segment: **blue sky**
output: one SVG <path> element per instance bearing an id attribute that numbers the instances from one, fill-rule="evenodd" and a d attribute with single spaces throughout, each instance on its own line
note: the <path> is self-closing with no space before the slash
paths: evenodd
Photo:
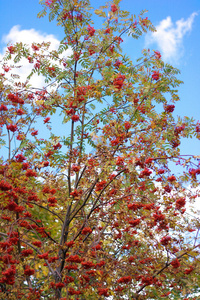
<path id="1" fill-rule="evenodd" d="M 149 34 L 136 41 L 129 38 L 125 38 L 124 48 L 125 52 L 131 57 L 133 61 L 139 57 L 142 49 L 146 47 L 152 49 L 160 51 L 164 60 L 170 63 L 175 67 L 179 68 L 181 72 L 179 78 L 184 81 L 184 85 L 180 86 L 179 94 L 181 98 L 180 102 L 176 104 L 175 115 L 194 117 L 196 120 L 200 120 L 200 98 L 199 94 L 200 76 L 200 61 L 199 57 L 200 41 L 199 35 L 200 21 L 200 0 L 142 0 L 138 1 L 132 0 L 122 0 L 121 5 L 123 9 L 128 10 L 137 15 L 142 9 L 148 9 L 146 16 L 150 19 L 157 29 L 157 33 L 153 35 Z M 40 19 L 37 18 L 37 13 L 41 10 L 41 6 L 38 0 L 14 0 L 6 1 L 0 0 L 0 60 L 4 52 L 7 43 L 21 40 L 26 43 L 34 41 L 39 42 L 52 40 L 52 47 L 58 45 L 59 40 L 63 37 L 62 29 L 55 26 L 55 23 L 49 23 L 47 17 Z M 200 142 L 195 140 L 184 140 L 181 149 L 182 154 L 199 154 Z M 96 7 L 105 3 L 104 0 L 91 0 L 92 5 Z"/>

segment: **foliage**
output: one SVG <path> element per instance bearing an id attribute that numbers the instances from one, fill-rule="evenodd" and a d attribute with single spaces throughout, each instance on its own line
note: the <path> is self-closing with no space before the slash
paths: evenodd
<path id="1" fill-rule="evenodd" d="M 177 89 L 181 81 L 177 79 L 178 70 L 163 62 L 159 51 L 144 50 L 140 59 L 134 64 L 122 51 L 121 45 L 124 34 L 137 40 L 144 32 L 155 30 L 150 21 L 141 14 L 136 17 L 120 9 L 119 0 L 104 5 L 93 13 L 104 21 L 98 30 L 93 23 L 89 0 L 47 0 L 41 2 L 44 8 L 39 17 L 49 14 L 49 21 L 56 20 L 58 25 L 63 27 L 64 37 L 57 50 L 50 51 L 48 43 L 25 45 L 20 44 L 10 45 L 2 63 L 4 71 L 0 76 L 1 145 L 3 152 L 0 169 L 1 238 L 0 243 L 1 253 L 0 266 L 2 271 L 0 281 L 2 299 L 170 299 L 195 299 L 192 293 L 197 292 L 200 281 L 199 264 L 199 219 L 191 215 L 188 204 L 198 197 L 199 156 L 181 156 L 179 146 L 182 137 L 200 137 L 200 124 L 186 117 L 175 119 L 173 115 L 175 104 L 179 99 Z M 25 57 L 33 67 L 29 77 L 25 83 L 14 73 L 15 67 Z M 42 90 L 30 85 L 30 80 L 34 74 L 45 77 L 46 86 Z M 183 173 L 173 175 L 173 164 L 179 165 Z"/>

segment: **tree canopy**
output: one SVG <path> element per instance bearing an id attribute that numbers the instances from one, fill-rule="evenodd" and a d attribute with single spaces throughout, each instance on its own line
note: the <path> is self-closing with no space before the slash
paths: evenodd
<path id="1" fill-rule="evenodd" d="M 57 49 L 50 50 L 50 43 L 26 45 L 19 43 L 8 46 L 5 56 L 1 63 L 4 72 L 0 74 L 0 143 L 2 151 L 0 170 L 0 222 L 1 226 L 0 239 L 1 258 L 0 299 L 83 299 L 186 299 L 194 299 L 200 285 L 199 252 L 199 219 L 189 208 L 189 203 L 194 203 L 198 195 L 200 167 L 198 155 L 180 155 L 180 144 L 183 137 L 200 138 L 200 124 L 189 117 L 177 118 L 173 115 L 178 97 L 178 87 L 182 82 L 177 78 L 179 71 L 163 61 L 159 51 L 143 50 L 141 58 L 133 62 L 122 50 L 124 36 L 137 39 L 144 33 L 155 30 L 144 11 L 137 16 L 120 9 L 120 0 L 114 0 L 93 11 L 89 0 L 47 0 L 41 2 L 43 9 L 38 16 L 43 17 L 48 14 L 50 20 L 63 28 L 63 39 Z M 17 73 L 20 63 L 25 58 L 32 66 L 32 71 L 25 83 Z M 39 88 L 29 81 L 36 74 L 46 81 L 44 88 Z M 101 27 L 95 24 L 98 17 L 101 21 Z M 182 171 L 175 174 L 176 166 Z"/>

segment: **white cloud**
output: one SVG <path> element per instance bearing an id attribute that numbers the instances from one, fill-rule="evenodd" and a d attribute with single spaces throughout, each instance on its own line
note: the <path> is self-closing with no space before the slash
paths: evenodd
<path id="1" fill-rule="evenodd" d="M 187 203 L 186 207 L 187 211 L 190 215 L 191 216 L 198 218 L 200 211 L 200 190 L 197 186 L 197 188 L 194 188 L 190 186 L 189 185 L 186 192 L 187 196 Z M 191 202 L 190 200 L 191 196 L 195 196 L 197 198 L 194 198 Z"/>
<path id="2" fill-rule="evenodd" d="M 25 30 L 21 30 L 19 25 L 16 25 L 11 28 L 10 32 L 2 37 L 1 43 L 5 44 L 5 47 L 1 50 L 0 55 L 0 61 L 1 61 L 5 53 L 8 44 L 13 45 L 17 42 L 22 42 L 23 44 L 30 45 L 33 43 L 35 43 L 50 42 L 51 44 L 49 50 L 57 50 L 60 42 L 59 41 L 54 35 L 41 32 L 34 29 Z M 34 64 L 30 64 L 27 60 L 28 59 L 23 58 L 18 64 L 18 65 L 23 66 L 14 73 L 16 73 L 21 76 L 20 77 L 22 82 L 26 81 L 27 76 L 29 75 Z M 33 86 L 37 88 L 41 88 L 45 86 L 44 78 L 39 77 L 37 74 L 34 74 L 30 82 Z M 69 48 L 64 54 L 65 58 L 66 57 L 70 54 L 71 54 L 71 50 Z"/>
<path id="3" fill-rule="evenodd" d="M 37 31 L 35 29 L 25 30 L 20 30 L 20 26 L 18 25 L 14 25 L 16 26 L 13 26 L 8 34 L 3 36 L 2 41 L 3 43 L 8 44 L 13 44 L 17 42 L 22 42 L 26 44 L 31 44 L 34 42 L 36 43 L 49 42 L 50 40 L 51 44 L 51 48 L 54 49 L 58 47 L 59 45 L 59 40 L 55 38 L 52 34 L 48 34 Z"/>
<path id="4" fill-rule="evenodd" d="M 178 61 L 178 60 L 183 54 L 184 50 L 183 43 L 183 39 L 185 35 L 191 31 L 195 16 L 199 13 L 195 12 L 194 11 L 185 21 L 183 18 L 173 23 L 170 16 L 160 22 L 158 26 L 156 26 L 156 32 L 148 34 L 146 37 L 146 46 L 148 46 L 152 44 L 157 44 L 158 50 L 160 50 L 162 55 L 163 59 L 169 61 Z"/>

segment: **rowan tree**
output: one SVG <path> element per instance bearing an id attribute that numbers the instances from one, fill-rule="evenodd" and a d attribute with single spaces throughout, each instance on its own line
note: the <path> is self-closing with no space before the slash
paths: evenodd
<path id="1" fill-rule="evenodd" d="M 200 138 L 200 124 L 189 118 L 174 117 L 175 105 L 179 98 L 177 89 L 181 81 L 176 77 L 180 71 L 163 62 L 159 51 L 143 50 L 142 57 L 135 63 L 122 51 L 123 37 L 127 35 L 136 39 L 149 30 L 153 32 L 154 28 L 143 12 L 136 17 L 120 9 L 120 0 L 113 0 L 93 12 L 89 0 L 42 0 L 43 10 L 38 17 L 49 14 L 49 21 L 57 20 L 57 25 L 63 28 L 64 35 L 58 49 L 51 51 L 49 43 L 26 45 L 20 43 L 8 46 L 2 65 L 4 71 L 0 76 L 1 145 L 3 149 L 0 170 L 1 228 L 0 237 L 1 259 L 0 296 L 4 299 L 160 299 L 196 299 L 192 295 L 197 292 L 200 281 L 199 266 L 199 220 L 189 209 L 188 203 L 194 202 L 198 195 L 198 177 L 200 173 L 199 156 L 180 156 L 180 142 L 183 137 Z M 32 71 L 26 82 L 22 82 L 16 72 L 22 58 L 26 58 L 32 66 Z M 34 73 L 45 79 L 46 86 L 40 89 L 29 83 Z M 94 25 L 97 18 L 101 18 L 103 24 L 100 28 Z M 175 163 L 182 170 L 182 174 L 175 174 Z"/>

